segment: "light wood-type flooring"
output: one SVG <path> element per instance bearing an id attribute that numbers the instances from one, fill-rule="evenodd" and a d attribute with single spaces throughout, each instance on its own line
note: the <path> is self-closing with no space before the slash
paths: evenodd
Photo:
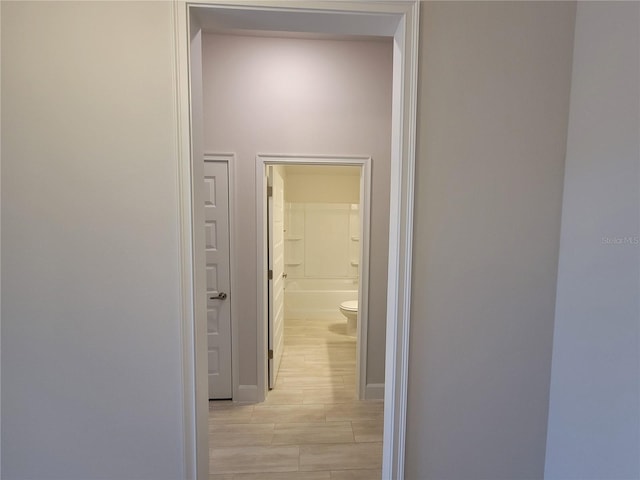
<path id="1" fill-rule="evenodd" d="M 229 402 L 209 402 L 209 480 L 380 480 L 381 470 L 383 419 L 383 401 L 357 401 L 355 385 L 355 337 L 346 334 L 346 320 L 337 315 L 334 320 L 286 319 L 285 324 L 285 349 L 275 389 L 269 392 L 267 400 L 261 404 L 240 405 Z"/>

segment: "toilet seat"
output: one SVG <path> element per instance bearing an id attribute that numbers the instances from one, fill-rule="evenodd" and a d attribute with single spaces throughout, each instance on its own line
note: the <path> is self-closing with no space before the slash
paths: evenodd
<path id="1" fill-rule="evenodd" d="M 357 312 L 358 310 L 358 303 L 357 299 L 352 301 L 346 301 L 341 303 L 340 306 L 341 309 L 352 312 Z"/>

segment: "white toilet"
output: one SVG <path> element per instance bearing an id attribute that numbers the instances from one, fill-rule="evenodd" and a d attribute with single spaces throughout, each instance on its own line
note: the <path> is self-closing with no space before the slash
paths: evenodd
<path id="1" fill-rule="evenodd" d="M 358 307 L 358 303 L 357 299 L 352 301 L 346 301 L 341 303 L 339 308 L 341 313 L 346 317 L 347 321 L 347 333 L 354 335 L 356 334 L 357 326 Z"/>

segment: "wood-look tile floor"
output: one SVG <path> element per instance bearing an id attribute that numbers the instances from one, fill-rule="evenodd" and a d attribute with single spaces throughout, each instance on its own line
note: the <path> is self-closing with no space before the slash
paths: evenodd
<path id="1" fill-rule="evenodd" d="M 333 320 L 286 319 L 285 324 L 285 348 L 276 384 L 263 404 L 234 404 L 230 402 L 209 402 L 209 480 L 379 480 L 381 475 L 383 408 L 382 401 L 356 401 L 355 374 L 356 337 L 347 335 L 345 319 L 337 317 Z"/>

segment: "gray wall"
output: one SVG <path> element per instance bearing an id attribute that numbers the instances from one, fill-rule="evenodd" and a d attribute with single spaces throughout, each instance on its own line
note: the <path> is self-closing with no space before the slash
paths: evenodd
<path id="1" fill-rule="evenodd" d="M 238 305 L 240 364 L 240 384 L 256 385 L 256 365 L 256 252 L 255 154 L 299 154 L 364 155 L 372 157 L 371 222 L 367 384 L 383 383 L 384 379 L 390 171 L 392 52 L 392 41 L 339 41 L 312 39 L 273 38 L 204 34 L 203 39 L 204 138 L 205 152 L 236 152 L 236 169 L 236 247 L 237 283 L 248 293 Z"/>
<path id="2" fill-rule="evenodd" d="M 170 2 L 72 2 L 2 2 L 2 331 L 2 479 L 175 479 L 183 477 L 181 360 L 176 160 L 171 9 Z"/>
<path id="3" fill-rule="evenodd" d="M 406 465 L 406 479 L 535 479 L 543 476 L 562 192 L 571 71 L 575 4 L 550 2 L 531 3 L 509 2 L 431 2 L 422 4 L 416 197 Z"/>
<path id="4" fill-rule="evenodd" d="M 577 14 L 560 251 L 547 450 L 545 477 L 551 479 L 640 479 L 640 363 L 639 325 L 640 321 L 640 47 L 640 3 L 579 3 Z"/>

